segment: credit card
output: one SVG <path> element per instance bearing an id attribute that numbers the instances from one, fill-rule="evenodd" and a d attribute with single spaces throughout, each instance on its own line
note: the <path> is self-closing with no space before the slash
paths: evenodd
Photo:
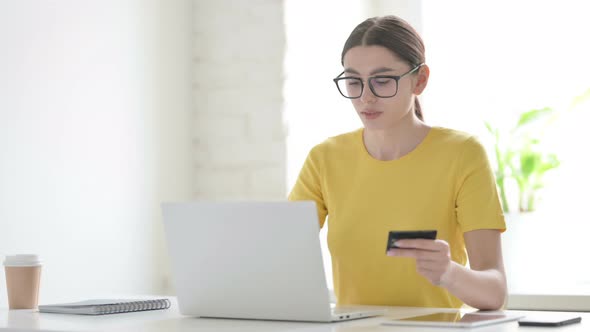
<path id="1" fill-rule="evenodd" d="M 396 240 L 407 239 L 429 239 L 433 240 L 436 239 L 437 231 L 435 230 L 419 230 L 415 231 L 390 231 L 387 243 L 386 252 L 394 248 L 399 248 L 395 244 Z"/>

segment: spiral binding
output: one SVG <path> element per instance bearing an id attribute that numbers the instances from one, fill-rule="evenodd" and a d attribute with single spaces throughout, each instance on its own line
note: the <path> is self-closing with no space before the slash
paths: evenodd
<path id="1" fill-rule="evenodd" d="M 108 304 L 96 305 L 93 308 L 94 313 L 100 315 L 106 314 L 121 313 L 141 311 L 155 310 L 168 309 L 172 303 L 167 299 L 160 299 L 156 300 L 145 300 L 125 302 L 121 302 Z"/>

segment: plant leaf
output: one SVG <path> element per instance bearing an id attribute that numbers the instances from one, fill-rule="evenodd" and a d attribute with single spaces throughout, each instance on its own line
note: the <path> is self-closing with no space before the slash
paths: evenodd
<path id="1" fill-rule="evenodd" d="M 538 153 L 531 151 L 527 151 L 522 154 L 520 159 L 521 165 L 520 165 L 522 176 L 526 179 L 530 178 L 530 177 L 538 168 L 540 164 L 541 160 L 540 156 Z"/>
<path id="2" fill-rule="evenodd" d="M 569 110 L 571 110 L 575 108 L 579 105 L 584 103 L 590 100 L 590 88 L 580 95 L 575 97 L 572 102 L 569 108 Z"/>
<path id="3" fill-rule="evenodd" d="M 550 154 L 546 157 L 548 158 L 542 162 L 537 171 L 540 175 L 541 175 L 547 171 L 556 168 L 560 165 L 560 163 L 555 154 Z"/>
<path id="4" fill-rule="evenodd" d="M 500 134 L 498 129 L 493 127 L 488 121 L 484 121 L 485 125 L 490 134 L 494 137 L 495 140 L 494 141 L 496 148 L 499 144 L 499 136 Z"/>
<path id="5" fill-rule="evenodd" d="M 554 111 L 552 108 L 546 107 L 545 108 L 539 109 L 535 109 L 522 113 L 517 124 L 517 128 L 525 125 L 537 120 L 542 117 L 550 114 Z"/>

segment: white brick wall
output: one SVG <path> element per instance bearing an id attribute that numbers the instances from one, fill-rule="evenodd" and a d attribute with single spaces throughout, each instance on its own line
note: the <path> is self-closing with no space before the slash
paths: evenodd
<path id="1" fill-rule="evenodd" d="M 193 63 L 194 131 L 193 135 L 196 177 L 194 192 L 195 198 L 243 198 L 266 199 L 286 198 L 286 135 L 283 123 L 283 62 L 285 50 L 285 32 L 283 20 L 283 0 L 257 0 L 251 1 L 229 0 L 206 1 L 196 0 L 194 4 L 194 38 Z"/>

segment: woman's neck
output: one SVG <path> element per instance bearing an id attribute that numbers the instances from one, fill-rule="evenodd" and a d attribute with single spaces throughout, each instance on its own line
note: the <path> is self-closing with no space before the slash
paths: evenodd
<path id="1" fill-rule="evenodd" d="M 415 118 L 411 121 L 401 122 L 392 127 L 380 130 L 370 130 L 365 128 L 363 131 L 363 138 L 365 147 L 370 155 L 376 159 L 385 161 L 398 159 L 406 155 L 415 149 L 423 140 L 427 135 L 430 129 L 429 126 Z"/>

